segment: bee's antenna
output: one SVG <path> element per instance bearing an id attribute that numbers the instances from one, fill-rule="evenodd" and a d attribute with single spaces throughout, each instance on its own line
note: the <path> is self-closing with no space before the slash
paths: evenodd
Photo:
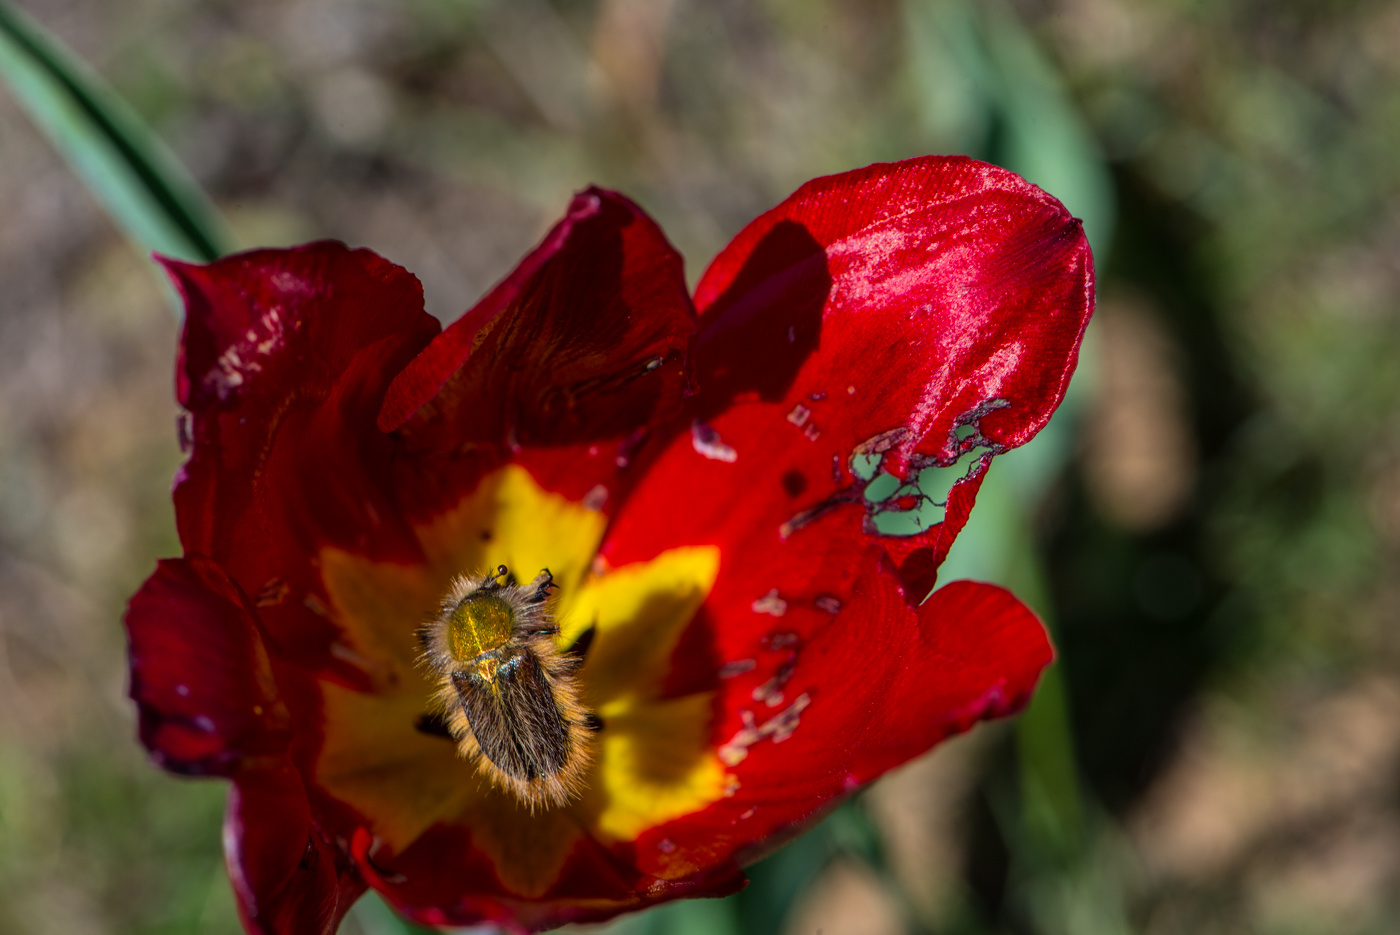
<path id="1" fill-rule="evenodd" d="M 500 579 L 509 576 L 508 567 L 503 564 L 498 566 L 494 572 L 488 572 L 486 579 L 480 587 L 484 590 L 495 590 L 502 586 Z"/>

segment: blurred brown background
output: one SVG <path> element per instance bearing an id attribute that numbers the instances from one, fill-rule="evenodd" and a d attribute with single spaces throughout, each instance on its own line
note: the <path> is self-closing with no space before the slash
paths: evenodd
<path id="1" fill-rule="evenodd" d="M 422 278 L 430 311 L 450 321 L 500 278 L 588 182 L 622 189 L 654 214 L 686 257 L 691 278 L 744 223 L 812 176 L 929 152 L 966 152 L 1007 165 L 1046 187 L 1086 219 L 1100 262 L 1100 311 L 1059 456 L 1043 455 L 1013 505 L 1042 569 L 1037 603 L 1056 626 L 1070 729 L 987 727 L 882 781 L 857 807 L 882 835 L 885 865 L 834 831 L 755 874 L 755 887 L 738 901 L 697 903 L 620 923 L 626 932 L 1386 933 L 1400 930 L 1400 67 L 1400 3 L 1335 0 L 748 0 L 24 0 L 20 5 L 77 50 L 126 96 L 210 191 L 246 247 L 332 237 L 373 248 Z M 0 931 L 18 933 L 236 933 L 217 846 L 223 787 L 163 776 L 139 752 L 125 686 L 121 607 L 158 556 L 177 552 L 167 488 L 177 462 L 171 382 L 176 326 L 155 268 L 124 240 L 7 94 L 0 96 Z M 1023 764 L 1037 741 L 1074 754 L 1079 831 L 1069 849 L 1049 854 L 1029 840 Z M 344 926 L 358 935 L 403 931 L 381 906 L 367 901 Z"/>

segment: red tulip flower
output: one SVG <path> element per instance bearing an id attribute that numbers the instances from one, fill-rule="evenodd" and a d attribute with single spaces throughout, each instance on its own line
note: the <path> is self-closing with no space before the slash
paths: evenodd
<path id="1" fill-rule="evenodd" d="M 938 567 L 965 521 L 989 461 L 1043 428 L 1064 394 L 1093 303 L 1092 258 L 1080 224 L 1053 198 L 1005 170 L 960 158 L 923 158 L 815 180 L 741 231 L 687 294 L 679 255 L 639 207 L 613 192 L 588 189 L 516 270 L 446 331 L 425 313 L 419 281 L 376 254 L 331 243 L 245 253 L 202 266 L 165 261 L 188 306 L 177 371 L 186 461 L 173 488 L 183 558 L 165 560 L 131 601 L 126 621 L 141 740 L 164 769 L 232 779 L 223 842 L 244 926 L 256 933 L 329 933 L 368 886 L 408 918 L 433 926 L 493 921 L 521 931 L 602 918 L 682 896 L 724 895 L 744 885 L 743 867 L 819 818 L 844 796 L 975 722 L 1020 710 L 1053 654 L 1039 621 L 1005 589 L 964 581 L 933 590 Z M 919 473 L 952 464 L 972 462 L 940 505 L 917 484 Z M 899 490 L 884 501 L 866 496 L 868 480 L 888 473 Z M 890 516 L 926 528 L 888 535 Z"/>

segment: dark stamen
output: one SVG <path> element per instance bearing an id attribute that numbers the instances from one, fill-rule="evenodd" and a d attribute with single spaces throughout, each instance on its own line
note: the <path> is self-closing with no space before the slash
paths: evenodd
<path id="1" fill-rule="evenodd" d="M 564 652 L 577 659 L 580 663 L 584 661 L 596 635 L 596 626 L 591 626 L 582 633 L 578 637 Z"/>
<path id="2" fill-rule="evenodd" d="M 432 712 L 420 714 L 414 725 L 416 730 L 426 735 L 441 737 L 450 740 L 454 740 L 445 718 L 440 713 Z"/>

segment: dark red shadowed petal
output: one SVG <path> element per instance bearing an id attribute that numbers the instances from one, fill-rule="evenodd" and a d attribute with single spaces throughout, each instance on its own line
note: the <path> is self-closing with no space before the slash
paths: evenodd
<path id="1" fill-rule="evenodd" d="M 565 216 L 507 278 L 437 339 L 399 375 L 385 401 L 378 423 L 386 432 L 399 427 L 429 401 L 435 411 L 432 425 L 452 436 L 439 444 L 483 443 L 556 444 L 613 435 L 652 420 L 659 403 L 677 403 L 685 381 L 685 352 L 694 332 L 694 316 L 684 284 L 682 260 L 658 228 L 633 202 L 613 192 L 592 188 L 574 197 Z"/>
<path id="2" fill-rule="evenodd" d="M 379 867 L 369 852 L 372 840 L 362 831 L 351 845 L 364 877 L 401 913 L 419 924 L 441 926 L 500 925 L 508 931 L 538 932 L 570 924 L 598 922 L 676 898 L 725 896 L 741 890 L 747 880 L 737 868 L 725 865 L 691 880 L 663 880 L 641 872 L 590 838 L 581 838 L 548 895 L 530 901 L 506 890 L 496 878 L 497 870 L 474 846 L 470 827 L 437 825 L 392 863 L 392 868 Z"/>
<path id="3" fill-rule="evenodd" d="M 131 600 L 125 619 L 130 641 L 131 696 L 138 706 L 141 740 L 157 763 L 173 772 L 195 775 L 232 775 L 245 759 L 282 755 L 291 741 L 290 715 L 278 695 L 266 649 L 244 595 L 216 564 L 197 555 L 183 559 L 165 560 Z"/>
<path id="4" fill-rule="evenodd" d="M 165 261 L 188 306 L 179 371 L 179 398 L 189 411 L 189 459 L 177 476 L 174 494 L 180 536 L 187 552 L 207 554 L 219 562 L 255 602 L 268 632 L 291 657 L 313 664 L 335 633 L 315 611 L 324 604 L 312 562 L 317 550 L 327 544 L 411 561 L 418 548 L 400 519 L 388 480 L 395 445 L 375 428 L 375 418 L 392 377 L 438 332 L 437 322 L 424 312 L 421 286 L 411 274 L 368 251 L 327 242 L 286 250 L 257 250 L 201 266 Z"/>
<path id="5" fill-rule="evenodd" d="M 225 822 L 225 854 L 239 909 L 248 932 L 278 935 L 332 932 L 364 886 L 351 865 L 337 866 L 337 852 L 314 829 L 303 781 L 288 757 L 293 733 L 290 716 L 277 691 L 270 661 L 245 595 L 215 563 L 198 555 L 163 562 L 131 601 L 125 621 L 130 636 L 131 694 L 139 707 L 141 739 L 157 763 L 176 773 L 233 777 Z"/>
<path id="6" fill-rule="evenodd" d="M 767 675 L 731 679 L 724 693 L 715 737 L 738 782 L 734 794 L 699 813 L 652 830 L 637 845 L 643 870 L 661 840 L 708 855 L 715 862 L 731 857 L 746 864 L 816 819 L 835 801 L 951 735 L 968 730 L 975 722 L 1014 713 L 1025 705 L 1053 653 L 1039 620 L 1010 593 L 996 586 L 961 581 L 942 587 L 921 605 L 911 608 L 892 563 L 874 546 L 866 552 L 849 605 L 805 639 L 753 646 L 755 654 L 782 655 L 796 662 L 776 701 L 771 693 L 755 692 Z"/>
<path id="7" fill-rule="evenodd" d="M 226 862 L 244 928 L 254 935 L 330 935 L 366 886 L 348 862 L 341 863 L 337 850 L 323 839 L 313 823 L 302 777 L 286 762 L 248 770 L 237 777 L 228 799 L 224 828 Z"/>
<path id="8" fill-rule="evenodd" d="M 506 459 L 523 461 L 542 482 L 575 498 L 611 479 L 617 458 L 648 429 L 673 417 L 689 382 L 689 349 L 694 337 L 695 317 L 684 281 L 682 260 L 655 224 L 631 201 L 613 192 L 592 188 L 575 197 L 566 215 L 508 277 L 418 356 L 393 383 L 378 420 L 385 431 L 397 429 L 414 455 L 454 457 L 467 448 L 489 467 Z M 475 479 L 457 468 L 458 484 Z"/>

